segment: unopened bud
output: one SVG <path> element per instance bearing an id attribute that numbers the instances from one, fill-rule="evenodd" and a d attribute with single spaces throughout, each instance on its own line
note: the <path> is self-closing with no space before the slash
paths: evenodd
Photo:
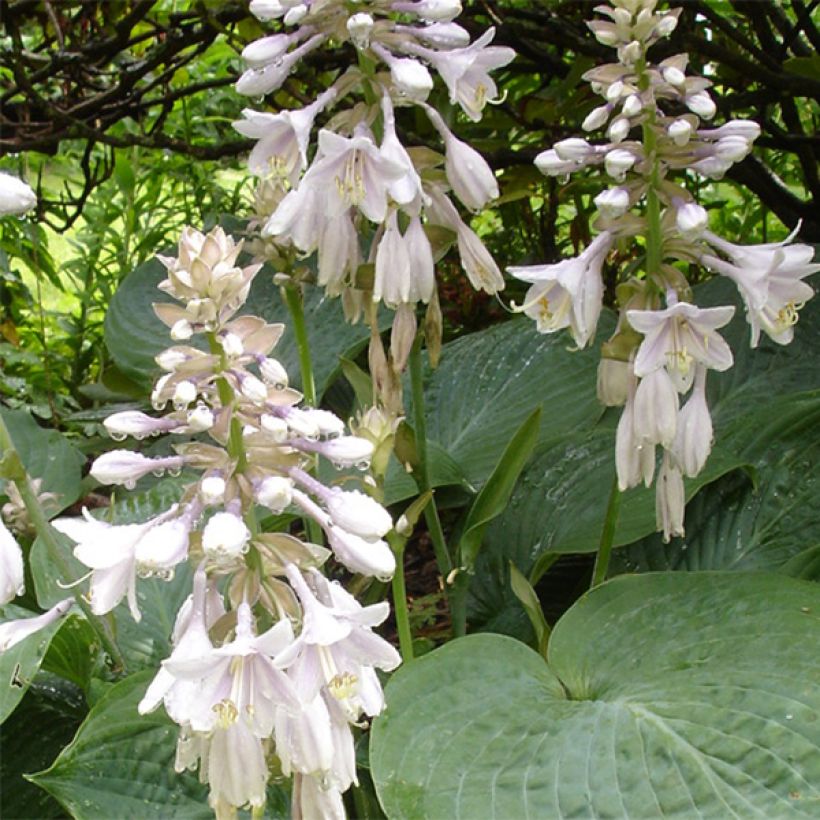
<path id="1" fill-rule="evenodd" d="M 587 132 L 595 130 L 603 126 L 608 120 L 611 110 L 611 105 L 602 105 L 592 110 L 586 117 L 582 123 L 582 129 Z"/>
<path id="2" fill-rule="evenodd" d="M 686 77 L 683 71 L 673 66 L 668 66 L 662 69 L 662 76 L 665 81 L 674 87 L 679 88 L 685 85 Z"/>
<path id="3" fill-rule="evenodd" d="M 708 92 L 702 91 L 691 95 L 685 99 L 686 106 L 694 113 L 700 117 L 707 120 L 712 118 L 716 112 L 716 107 Z"/>
<path id="4" fill-rule="evenodd" d="M 200 497 L 206 505 L 210 505 L 220 503 L 224 500 L 224 496 L 226 488 L 226 483 L 222 477 L 213 475 L 215 476 L 207 476 L 202 479 L 199 486 L 199 491 Z"/>
<path id="5" fill-rule="evenodd" d="M 607 218 L 617 218 L 624 214 L 629 208 L 630 197 L 628 192 L 625 188 L 617 187 L 618 188 L 608 189 L 603 191 L 595 197 L 594 202 L 601 215 Z"/>
<path id="6" fill-rule="evenodd" d="M 589 155 L 591 150 L 591 146 L 585 139 L 572 137 L 556 142 L 553 148 L 559 159 L 563 161 L 584 161 Z"/>
<path id="7" fill-rule="evenodd" d="M 183 341 L 191 338 L 193 334 L 193 328 L 189 321 L 184 319 L 180 319 L 170 328 L 170 335 L 173 340 L 178 341 Z"/>
<path id="8" fill-rule="evenodd" d="M 178 409 L 186 407 L 195 400 L 198 392 L 196 384 L 187 380 L 177 384 L 172 399 L 174 406 Z"/>
<path id="9" fill-rule="evenodd" d="M 615 143 L 619 143 L 623 141 L 629 133 L 630 129 L 630 123 L 628 118 L 624 117 L 617 117 L 611 124 L 608 130 L 608 134 L 611 140 Z"/>
<path id="10" fill-rule="evenodd" d="M 636 157 L 629 151 L 625 149 L 615 149 L 608 152 L 605 158 L 605 167 L 608 174 L 615 179 L 619 180 L 623 179 L 626 173 L 636 163 Z"/>
<path id="11" fill-rule="evenodd" d="M 678 119 L 669 125 L 667 132 L 670 137 L 676 145 L 681 146 L 686 145 L 690 138 L 692 130 L 692 127 L 689 121 L 685 119 Z"/>
<path id="12" fill-rule="evenodd" d="M 259 485 L 256 492 L 256 499 L 258 503 L 276 513 L 280 513 L 291 504 L 293 486 L 290 480 L 281 476 L 269 476 L 262 481 Z"/>
<path id="13" fill-rule="evenodd" d="M 233 333 L 226 333 L 222 338 L 222 345 L 224 353 L 229 357 L 236 358 L 242 355 L 244 350 L 241 338 Z"/>
<path id="14" fill-rule="evenodd" d="M 187 425 L 195 432 L 202 432 L 210 429 L 214 423 L 214 415 L 211 409 L 207 406 L 200 403 L 192 410 L 187 415 Z"/>
<path id="15" fill-rule="evenodd" d="M 362 13 L 358 13 L 351 16 L 348 20 L 346 26 L 354 46 L 360 50 L 366 49 L 369 45 L 370 39 L 370 35 L 374 25 L 374 20 L 370 14 Z"/>
<path id="16" fill-rule="evenodd" d="M 629 118 L 639 115 L 643 109 L 643 104 L 639 95 L 637 94 L 630 94 L 624 101 L 622 108 L 622 115 Z"/>
<path id="17" fill-rule="evenodd" d="M 390 348 L 394 370 L 401 373 L 406 366 L 410 352 L 414 342 L 417 330 L 417 324 L 414 306 L 406 303 L 401 303 L 396 310 L 391 331 Z"/>
<path id="18" fill-rule="evenodd" d="M 708 213 L 703 207 L 693 202 L 682 205 L 678 208 L 676 214 L 676 224 L 678 229 L 683 236 L 687 238 L 695 238 L 701 234 L 708 226 Z"/>
<path id="19" fill-rule="evenodd" d="M 286 370 L 282 364 L 277 360 L 272 358 L 263 358 L 259 363 L 259 367 L 260 373 L 264 381 L 279 389 L 287 388 L 288 382 L 288 375 Z"/>

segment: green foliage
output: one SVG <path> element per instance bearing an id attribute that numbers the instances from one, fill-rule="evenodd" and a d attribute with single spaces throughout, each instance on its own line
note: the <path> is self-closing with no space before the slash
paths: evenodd
<path id="1" fill-rule="evenodd" d="M 373 724 L 370 767 L 383 805 L 390 818 L 453 817 L 571 817 L 613 813 L 619 816 L 672 815 L 813 817 L 820 783 L 820 725 L 815 718 L 820 702 L 814 653 L 820 592 L 816 585 L 776 576 L 691 573 L 621 577 L 586 594 L 560 621 L 550 639 L 547 662 L 519 642 L 498 635 L 477 635 L 457 640 L 399 670 L 386 688 L 388 711 Z"/>

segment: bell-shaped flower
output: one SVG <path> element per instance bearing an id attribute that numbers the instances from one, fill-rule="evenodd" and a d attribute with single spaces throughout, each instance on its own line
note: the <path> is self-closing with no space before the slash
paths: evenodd
<path id="1" fill-rule="evenodd" d="M 9 215 L 20 215 L 27 212 L 35 206 L 37 201 L 35 193 L 30 186 L 15 176 L 0 171 L 0 216 Z"/>
<path id="2" fill-rule="evenodd" d="M 293 820 L 313 820 L 313 818 L 323 818 L 323 820 L 346 820 L 346 814 L 340 790 L 334 786 L 324 784 L 321 779 L 308 775 L 297 773 L 294 777 L 292 793 L 292 807 L 291 811 Z"/>
<path id="3" fill-rule="evenodd" d="M 638 350 L 634 367 L 636 375 L 641 378 L 664 366 L 672 378 L 678 391 L 683 393 L 691 386 L 694 375 L 693 363 L 697 362 L 708 368 L 723 371 L 732 366 L 733 358 L 729 346 L 716 331 L 728 323 L 734 314 L 734 307 L 729 306 L 709 308 L 701 308 L 686 302 L 673 302 L 665 310 L 627 310 L 627 317 L 630 324 L 645 337 Z"/>
<path id="4" fill-rule="evenodd" d="M 400 230 L 396 211 L 392 211 L 388 218 L 386 228 L 376 251 L 373 301 L 382 301 L 390 307 L 396 308 L 401 304 L 414 304 L 418 301 L 429 302 L 435 285 L 432 249 L 418 217 L 413 217 L 403 236 Z"/>
<path id="5" fill-rule="evenodd" d="M 666 368 L 654 369 L 641 379 L 635 394 L 633 414 L 633 430 L 638 443 L 659 444 L 666 446 L 671 446 L 677 430 L 678 394 Z"/>
<path id="6" fill-rule="evenodd" d="M 385 602 L 363 607 L 337 583 L 329 581 L 317 570 L 310 570 L 305 578 L 294 564 L 286 566 L 287 576 L 303 607 L 302 629 L 296 640 L 277 657 L 277 664 L 287 669 L 303 700 L 312 700 L 324 687 L 354 721 L 361 712 L 371 716 L 380 713 L 384 706 L 383 693 L 374 668 L 390 671 L 402 662 L 398 652 L 387 642 L 372 632 L 372 628 L 383 622 L 389 613 L 389 605 Z"/>
<path id="7" fill-rule="evenodd" d="M 657 529 L 663 532 L 663 540 L 668 544 L 670 537 L 684 536 L 685 490 L 681 471 L 673 464 L 669 453 L 665 452 L 657 479 L 656 490 L 656 523 Z"/>
<path id="8" fill-rule="evenodd" d="M 642 479 L 647 488 L 651 483 L 655 468 L 655 445 L 638 436 L 635 429 L 635 394 L 634 375 L 629 388 L 629 393 L 616 430 L 616 470 L 619 489 L 623 491 L 638 484 Z"/>
<path id="9" fill-rule="evenodd" d="M 693 390 L 688 400 L 680 410 L 678 415 L 676 436 L 670 450 L 674 463 L 683 474 L 689 477 L 694 477 L 701 471 L 710 453 L 713 439 L 713 427 L 705 393 L 706 377 L 706 368 L 697 365 Z"/>
<path id="10" fill-rule="evenodd" d="M 399 139 L 396 131 L 394 110 L 389 94 L 385 93 L 382 98 L 383 134 L 380 150 L 383 157 L 387 158 L 391 163 L 404 168 L 404 174 L 391 182 L 388 186 L 388 192 L 391 198 L 411 214 L 417 214 L 422 201 L 426 199 L 423 193 L 420 178 L 406 149 Z"/>
<path id="11" fill-rule="evenodd" d="M 0 518 L 0 606 L 4 605 L 25 592 L 24 568 L 22 551 L 17 541 Z"/>
<path id="12" fill-rule="evenodd" d="M 0 624 L 0 653 L 7 651 L 33 634 L 49 626 L 67 614 L 74 602 L 74 598 L 68 598 L 61 601 L 43 614 L 34 617 L 7 621 Z"/>
<path id="13" fill-rule="evenodd" d="M 53 521 L 52 525 L 77 543 L 74 552 L 75 557 L 92 570 L 90 600 L 92 612 L 99 615 L 108 613 L 126 596 L 132 617 L 137 621 L 141 619 L 136 597 L 136 576 L 147 577 L 153 575 L 169 578 L 174 567 L 187 557 L 188 537 L 195 512 L 193 508 L 176 518 L 176 505 L 168 511 L 142 524 L 114 525 L 95 519 L 83 508 L 83 518 L 61 518 Z"/>
<path id="14" fill-rule="evenodd" d="M 601 272 L 604 260 L 612 244 L 613 236 L 604 230 L 578 257 L 550 265 L 520 266 L 507 268 L 510 274 L 523 281 L 534 284 L 527 293 L 521 310 L 536 321 L 538 332 L 549 333 L 568 327 L 578 347 L 584 347 L 594 335 L 602 307 L 603 283 Z"/>
<path id="15" fill-rule="evenodd" d="M 495 36 L 495 27 L 490 27 L 484 34 L 469 46 L 445 51 L 432 51 L 421 48 L 409 50 L 423 57 L 433 65 L 448 87 L 451 103 L 458 103 L 470 119 L 478 121 L 487 102 L 494 101 L 498 96 L 496 84 L 489 76 L 489 72 L 506 65 L 515 58 L 514 49 L 488 45 Z"/>
<path id="16" fill-rule="evenodd" d="M 295 188 L 301 173 L 307 166 L 307 148 L 315 117 L 335 96 L 335 90 L 331 89 L 310 105 L 300 110 L 284 111 L 274 114 L 244 109 L 242 113 L 245 119 L 233 122 L 234 128 L 243 135 L 258 140 L 249 157 L 248 163 L 250 172 L 264 177 L 271 174 L 288 180 L 291 186 Z"/>
<path id="17" fill-rule="evenodd" d="M 751 345 L 756 348 L 762 330 L 779 344 L 788 344 L 792 339 L 799 308 L 814 295 L 814 290 L 802 279 L 820 270 L 820 263 L 813 263 L 814 250 L 810 245 L 790 244 L 797 229 L 783 242 L 747 246 L 735 245 L 709 232 L 704 233 L 704 240 L 730 258 L 730 262 L 709 254 L 702 255 L 699 260 L 706 266 L 732 279 L 738 287 L 746 308 L 747 320 L 751 327 Z"/>

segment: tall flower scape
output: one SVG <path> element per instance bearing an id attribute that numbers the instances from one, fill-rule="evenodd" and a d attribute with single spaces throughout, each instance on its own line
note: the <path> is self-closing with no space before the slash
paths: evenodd
<path id="1" fill-rule="evenodd" d="M 105 419 L 112 439 L 181 436 L 171 455 L 152 457 L 118 448 L 97 458 L 90 472 L 100 483 L 132 489 L 143 475 L 169 473 L 186 477 L 180 501 L 143 524 L 115 524 L 87 513 L 51 522 L 74 543 L 74 555 L 88 569 L 89 591 L 77 601 L 92 621 L 125 602 L 135 622 L 140 620 L 139 578 L 169 579 L 186 562 L 194 569 L 191 593 L 176 615 L 172 648 L 138 705 L 142 715 L 162 707 L 179 727 L 175 768 L 197 770 L 217 817 L 233 817 L 242 807 L 261 817 L 273 775 L 291 780 L 294 818 L 344 818 L 343 793 L 357 782 L 354 732 L 385 708 L 379 673 L 399 666 L 399 652 L 373 631 L 389 616 L 386 601 L 364 606 L 327 571 L 327 566 L 386 582 L 396 569 L 391 516 L 370 492 L 378 485 L 367 473 L 381 436 L 402 413 L 400 378 L 418 334 L 417 303 L 427 304 L 424 330 L 432 359 L 440 343 L 441 323 L 434 269 L 444 228 L 473 287 L 494 294 L 505 285 L 500 270 L 462 213 L 482 210 L 499 192 L 494 173 L 479 153 L 455 135 L 446 117 L 426 102 L 439 76 L 453 105 L 474 122 L 500 95 L 489 73 L 513 60 L 512 49 L 492 45 L 493 28 L 474 41 L 454 20 L 462 12 L 459 0 L 399 0 L 353 4 L 334 0 L 251 0 L 250 9 L 260 21 L 278 21 L 279 32 L 252 43 L 242 53 L 248 65 L 236 91 L 255 99 L 279 90 L 297 64 L 335 48 L 350 58 L 312 102 L 300 109 L 270 113 L 247 108 L 234 128 L 257 141 L 248 162 L 259 181 L 254 252 L 275 265 L 283 282 L 311 275 L 354 321 L 363 317 L 372 330 L 368 359 L 375 389 L 373 413 L 353 435 L 335 414 L 305 404 L 273 353 L 284 328 L 242 311 L 260 264 L 241 264 L 242 246 L 217 227 L 208 234 L 186 227 L 175 257 L 159 257 L 168 275 L 159 287 L 174 300 L 154 305 L 174 343 L 156 357 L 162 372 L 150 397 L 158 416 L 128 410 Z M 603 404 L 622 407 L 615 454 L 619 489 L 656 482 L 657 525 L 667 539 L 684 533 L 684 479 L 702 471 L 714 436 L 706 395 L 707 371 L 731 368 L 734 355 L 720 334 L 735 308 L 696 306 L 685 271 L 694 264 L 732 280 L 740 291 L 755 347 L 763 332 L 780 345 L 790 343 L 799 308 L 814 292 L 802 279 L 819 269 L 808 246 L 795 243 L 737 246 L 708 231 L 707 214 L 684 185 L 688 175 L 718 179 L 748 154 L 760 128 L 750 120 L 705 127 L 716 111 L 706 79 L 688 76 L 685 53 L 652 64 L 647 49 L 674 30 L 681 10 L 656 11 L 656 0 L 612 0 L 589 25 L 598 41 L 615 49 L 617 59 L 584 75 L 603 102 L 583 122 L 585 132 L 607 132 L 597 143 L 578 136 L 560 141 L 535 159 L 542 173 L 562 178 L 597 165 L 611 181 L 597 197 L 596 237 L 574 260 L 508 269 L 530 286 L 519 309 L 545 333 L 568 329 L 579 349 L 593 343 L 605 295 L 602 270 L 616 245 L 641 248 L 643 272 L 621 276 L 617 288 L 618 324 L 599 361 L 598 393 Z M 23 555 L 13 536 L 0 524 L 0 605 L 24 591 Z M 68 597 L 42 616 L 0 624 L 0 653 L 69 613 L 74 601 Z M 440 138 L 444 153 L 403 143 L 396 113 L 419 108 Z M 23 182 L 0 175 L 1 212 L 19 213 L 34 205 L 34 194 Z M 260 522 L 288 511 L 303 517 L 306 535 L 264 530 Z M 382 346 L 377 310 L 381 302 L 394 312 L 389 352 Z M 314 256 L 316 268 L 307 275 L 302 260 Z M 329 484 L 317 478 L 343 468 Z"/>
<path id="2" fill-rule="evenodd" d="M 592 166 L 602 166 L 612 185 L 596 196 L 598 235 L 577 258 L 553 264 L 508 268 L 511 275 L 532 284 L 520 309 L 535 320 L 541 333 L 568 328 L 579 348 L 594 338 L 603 298 L 602 266 L 610 250 L 618 243 L 642 238 L 645 276 L 628 278 L 617 286 L 619 318 L 614 336 L 604 344 L 597 389 L 603 404 L 624 407 L 617 430 L 615 459 L 620 490 L 655 479 L 658 446 L 661 452 L 656 484 L 657 525 L 666 539 L 684 534 L 684 476 L 694 477 L 701 471 L 712 447 L 713 429 L 705 394 L 708 370 L 725 371 L 733 365 L 733 354 L 718 331 L 733 318 L 734 306 L 698 308 L 684 271 L 693 264 L 730 278 L 739 287 L 754 347 L 763 332 L 780 345 L 790 343 L 799 308 L 814 292 L 802 279 L 819 269 L 810 246 L 781 243 L 751 246 L 737 246 L 707 231 L 708 216 L 682 183 L 684 173 L 717 179 L 748 154 L 761 128 L 752 121 L 734 120 L 714 129 L 703 126 L 716 112 L 706 78 L 687 76 L 687 54 L 679 54 L 653 65 L 646 50 L 675 29 L 681 8 L 656 12 L 657 0 L 618 0 L 595 8 L 601 17 L 588 25 L 600 43 L 616 49 L 617 61 L 591 69 L 583 76 L 604 102 L 587 116 L 582 127 L 590 133 L 605 128 L 608 141 L 594 144 L 579 136 L 562 140 L 536 157 L 535 164 L 546 175 L 563 177 Z"/>

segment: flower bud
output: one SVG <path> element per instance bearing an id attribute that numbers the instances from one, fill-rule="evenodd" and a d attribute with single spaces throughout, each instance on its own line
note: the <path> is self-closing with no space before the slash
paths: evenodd
<path id="1" fill-rule="evenodd" d="M 74 598 L 67 598 L 60 602 L 43 614 L 35 617 L 8 621 L 0 624 L 0 653 L 4 652 L 36 632 L 47 627 L 61 618 L 68 612 L 74 602 Z"/>
<path id="2" fill-rule="evenodd" d="M 244 373 L 240 380 L 240 391 L 248 399 L 257 404 L 261 404 L 267 401 L 268 395 L 268 388 L 261 380 L 249 373 Z"/>
<path id="3" fill-rule="evenodd" d="M 630 200 L 629 193 L 625 188 L 617 187 L 603 191 L 594 198 L 595 204 L 601 215 L 607 218 L 616 218 L 624 214 L 629 208 Z"/>
<path id="4" fill-rule="evenodd" d="M 183 341 L 191 338 L 193 334 L 193 328 L 190 322 L 185 319 L 180 319 L 170 328 L 170 337 L 175 341 Z"/>
<path id="5" fill-rule="evenodd" d="M 643 105 L 641 98 L 638 94 L 630 94 L 625 100 L 622 107 L 622 115 L 629 118 L 639 115 L 643 109 Z"/>
<path id="6" fill-rule="evenodd" d="M 428 97 L 433 87 L 433 80 L 427 68 L 419 61 L 409 58 L 400 58 L 391 61 L 390 66 L 391 77 L 398 90 L 412 100 L 417 101 L 423 101 Z"/>
<path id="7" fill-rule="evenodd" d="M 102 484 L 121 484 L 131 489 L 137 480 L 151 472 L 173 471 L 181 469 L 184 463 L 183 458 L 178 456 L 152 459 L 136 452 L 125 450 L 116 450 L 104 454 L 98 457 L 93 464 L 90 473 L 94 478 Z"/>
<path id="8" fill-rule="evenodd" d="M 611 140 L 615 143 L 619 143 L 623 141 L 629 133 L 631 127 L 629 119 L 625 117 L 619 117 L 612 121 L 608 130 L 608 134 Z"/>
<path id="9" fill-rule="evenodd" d="M 714 149 L 716 156 L 723 160 L 731 162 L 738 162 L 747 156 L 751 149 L 751 145 L 743 136 L 727 136 L 722 138 L 715 144 Z"/>
<path id="10" fill-rule="evenodd" d="M 247 547 L 251 534 L 244 522 L 239 516 L 228 512 L 219 512 L 212 516 L 207 523 L 202 533 L 202 547 L 207 557 L 220 563 L 227 562 L 239 558 L 247 551 Z"/>
<path id="11" fill-rule="evenodd" d="M 213 475 L 204 477 L 200 482 L 199 487 L 200 498 L 207 505 L 222 503 L 226 489 L 226 481 L 220 476 Z"/>
<path id="12" fill-rule="evenodd" d="M 602 357 L 598 364 L 596 389 L 599 401 L 606 406 L 623 406 L 627 400 L 631 377 L 631 367 L 628 362 Z"/>
<path id="13" fill-rule="evenodd" d="M 196 399 L 198 391 L 195 383 L 185 380 L 176 385 L 172 400 L 175 408 L 180 409 L 186 407 Z"/>
<path id="14" fill-rule="evenodd" d="M 369 14 L 365 13 L 358 13 L 351 16 L 347 22 L 346 27 L 352 42 L 355 47 L 360 50 L 366 49 L 369 45 L 370 39 L 370 35 L 374 25 L 373 17 Z"/>
<path id="15" fill-rule="evenodd" d="M 292 26 L 298 25 L 307 14 L 309 10 L 308 6 L 305 4 L 299 4 L 289 9 L 283 17 L 283 21 L 285 25 Z"/>
<path id="16" fill-rule="evenodd" d="M 210 429 L 213 425 L 215 420 L 212 410 L 207 406 L 200 403 L 192 410 L 188 412 L 186 421 L 188 426 L 195 432 L 203 432 Z"/>
<path id="17" fill-rule="evenodd" d="M 716 108 L 715 104 L 708 93 L 704 91 L 700 91 L 685 98 L 685 105 L 694 113 L 703 119 L 710 119 L 716 114 Z"/>
<path id="18" fill-rule="evenodd" d="M 701 235 L 704 230 L 708 227 L 708 214 L 703 207 L 693 202 L 689 202 L 677 208 L 676 217 L 676 225 L 681 234 L 688 239 L 693 239 Z"/>
<path id="19" fill-rule="evenodd" d="M 276 442 L 280 443 L 287 440 L 289 430 L 287 422 L 283 419 L 269 414 L 263 414 L 260 419 L 260 424 L 263 430 L 271 435 Z"/>
<path id="20" fill-rule="evenodd" d="M 425 21 L 440 22 L 447 22 L 451 21 L 460 15 L 462 11 L 462 5 L 460 0 L 420 0 L 417 3 L 411 4 L 416 14 Z"/>
<path id="21" fill-rule="evenodd" d="M 582 123 L 582 129 L 587 132 L 598 129 L 606 123 L 612 109 L 612 105 L 602 105 L 592 110 L 586 117 Z"/>
<path id="22" fill-rule="evenodd" d="M 661 72 L 663 79 L 673 87 L 680 88 L 684 86 L 686 81 L 686 77 L 683 71 L 674 66 L 666 66 Z"/>
<path id="23" fill-rule="evenodd" d="M 258 503 L 276 513 L 280 513 L 291 504 L 292 498 L 293 484 L 289 479 L 279 476 L 268 476 L 260 483 L 256 491 L 256 499 Z"/>
<path id="24" fill-rule="evenodd" d="M 554 149 L 549 149 L 538 154 L 535 159 L 534 162 L 539 171 L 548 176 L 557 176 L 571 173 L 579 168 L 578 163 L 571 161 L 561 160 Z"/>
<path id="25" fill-rule="evenodd" d="M 446 50 L 465 47 L 469 45 L 470 41 L 469 33 L 461 26 L 453 22 L 438 22 L 419 28 L 407 27 L 408 31 L 421 41 L 438 49 Z"/>
<path id="26" fill-rule="evenodd" d="M 667 14 L 656 23 L 654 30 L 657 37 L 665 37 L 670 35 L 674 31 L 678 24 L 678 20 L 676 16 Z"/>
<path id="27" fill-rule="evenodd" d="M 188 356 L 182 349 L 172 347 L 163 351 L 154 358 L 160 368 L 166 371 L 171 372 L 175 371 L 178 367 L 188 361 Z"/>
<path id="28" fill-rule="evenodd" d="M 636 162 L 636 157 L 629 151 L 625 149 L 615 149 L 609 151 L 606 155 L 604 163 L 607 173 L 616 180 L 622 180 L 627 172 Z"/>
<path id="29" fill-rule="evenodd" d="M 622 96 L 624 89 L 624 84 L 622 80 L 617 80 L 610 84 L 606 91 L 605 95 L 608 102 L 613 103 L 617 101 Z"/>
<path id="30" fill-rule="evenodd" d="M 690 138 L 692 130 L 692 127 L 689 121 L 685 119 L 678 119 L 671 123 L 666 132 L 676 145 L 681 146 L 686 145 Z"/>
<path id="31" fill-rule="evenodd" d="M 563 161 L 584 161 L 589 155 L 592 149 L 590 145 L 585 139 L 579 138 L 568 138 L 555 143 L 553 148 L 559 159 Z"/>
<path id="32" fill-rule="evenodd" d="M 288 50 L 293 40 L 292 35 L 278 34 L 259 39 L 246 46 L 242 52 L 242 57 L 250 68 L 262 68 L 282 57 Z"/>
<path id="33" fill-rule="evenodd" d="M 286 370 L 282 364 L 276 359 L 265 357 L 259 363 L 259 369 L 263 380 L 267 383 L 279 389 L 284 389 L 288 384 L 288 375 Z"/>
<path id="34" fill-rule="evenodd" d="M 670 537 L 684 536 L 685 491 L 682 474 L 671 462 L 668 453 L 665 453 L 657 479 L 656 490 L 656 525 L 658 529 L 663 531 L 663 539 L 665 543 L 669 543 Z"/>
<path id="35" fill-rule="evenodd" d="M 337 490 L 331 492 L 325 500 L 325 505 L 334 523 L 347 531 L 367 540 L 373 540 L 381 538 L 392 528 L 393 523 L 389 514 L 382 505 L 369 496 L 359 491 L 349 491 Z"/>
<path id="36" fill-rule="evenodd" d="M 177 424 L 163 419 L 157 419 L 138 411 L 124 411 L 107 417 L 103 423 L 111 438 L 122 441 L 126 436 L 133 436 L 139 439 L 160 431 L 173 428 Z"/>
<path id="37" fill-rule="evenodd" d="M 222 347 L 225 355 L 231 358 L 237 358 L 245 352 L 241 338 L 235 334 L 231 333 L 225 333 L 221 339 Z"/>
<path id="38" fill-rule="evenodd" d="M 310 449 L 321 454 L 334 463 L 343 467 L 354 466 L 359 466 L 368 462 L 373 453 L 373 444 L 367 440 L 353 436 L 343 436 L 326 441 L 311 443 Z"/>
<path id="39" fill-rule="evenodd" d="M 639 41 L 634 40 L 619 49 L 619 61 L 628 66 L 634 65 L 643 55 L 643 46 Z"/>

